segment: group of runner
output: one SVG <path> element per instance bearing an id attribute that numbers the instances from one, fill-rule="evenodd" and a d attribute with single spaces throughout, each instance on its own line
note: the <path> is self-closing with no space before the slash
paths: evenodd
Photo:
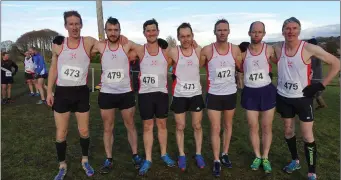
<path id="1" fill-rule="evenodd" d="M 104 128 L 103 139 L 106 156 L 104 163 L 99 172 L 103 174 L 109 173 L 113 166 L 112 149 L 114 140 L 113 133 L 116 109 L 120 110 L 127 130 L 127 138 L 131 149 L 133 163 L 140 175 L 145 175 L 152 166 L 153 129 L 156 123 L 158 131 L 158 139 L 160 147 L 160 158 L 169 167 L 177 166 L 182 170 L 186 170 L 188 160 L 184 150 L 184 135 L 187 111 L 191 113 L 195 144 L 195 161 L 199 169 L 207 166 L 201 153 L 203 136 L 202 125 L 203 109 L 207 109 L 211 130 L 210 134 L 213 154 L 213 175 L 217 177 L 221 175 L 221 166 L 232 168 L 229 152 L 233 121 L 237 102 L 237 89 L 236 76 L 237 72 L 243 73 L 244 86 L 241 96 L 241 105 L 245 109 L 250 130 L 249 135 L 255 156 L 249 168 L 257 171 L 261 165 L 266 173 L 271 173 L 272 169 L 268 156 L 272 140 L 272 126 L 275 110 L 279 113 L 284 123 L 285 140 L 291 154 L 291 162 L 282 169 L 289 174 L 301 167 L 297 151 L 295 131 L 295 115 L 299 116 L 308 170 L 308 180 L 316 179 L 316 145 L 313 134 L 313 98 L 316 93 L 323 91 L 340 70 L 340 63 L 338 59 L 318 46 L 298 39 L 301 29 L 300 21 L 293 17 L 286 19 L 282 27 L 282 33 L 285 41 L 274 45 L 268 45 L 262 41 L 266 34 L 264 22 L 256 21 L 251 24 L 248 33 L 251 42 L 238 45 L 228 42 L 230 27 L 228 20 L 220 19 L 214 25 L 214 33 L 217 42 L 201 47 L 195 43 L 192 28 L 189 23 L 182 23 L 177 29 L 177 37 L 181 44 L 176 47 L 168 47 L 167 42 L 159 38 L 158 22 L 154 19 L 148 20 L 143 24 L 143 33 L 147 42 L 143 45 L 137 44 L 121 34 L 121 25 L 117 19 L 111 17 L 105 22 L 106 41 L 99 41 L 90 36 L 84 37 L 80 35 L 83 24 L 81 16 L 77 11 L 68 11 L 63 14 L 68 37 L 55 41 L 52 48 L 52 62 L 49 70 L 46 103 L 53 108 L 56 127 L 56 140 L 55 144 L 59 163 L 59 171 L 55 178 L 56 180 L 63 179 L 67 172 L 67 165 L 65 158 L 67 143 L 66 139 L 70 113 L 75 113 L 78 125 L 82 155 L 81 164 L 87 176 L 93 176 L 95 172 L 88 160 L 88 153 L 90 141 L 89 130 L 89 89 L 87 85 L 87 76 L 91 57 L 100 52 L 102 65 L 101 86 L 98 101 Z M 144 158 L 138 154 L 138 138 L 134 121 L 135 107 L 135 97 L 130 76 L 130 61 L 139 60 L 140 67 L 138 97 L 138 106 L 143 125 Z M 167 123 L 169 104 L 167 76 L 169 67 L 173 67 L 174 80 L 172 86 L 170 109 L 174 112 L 176 124 L 176 138 L 179 154 L 175 161 L 167 152 Z M 316 57 L 329 65 L 328 75 L 321 81 L 311 84 L 311 69 L 312 57 Z M 200 67 L 205 67 L 207 71 L 207 94 L 204 101 L 200 76 Z M 270 61 L 278 66 L 277 87 L 273 86 Z M 48 71 L 37 67 L 34 72 L 41 80 Z M 262 130 L 262 153 L 261 153 L 259 132 L 259 117 Z M 32 72 L 33 68 L 28 68 L 27 73 Z M 221 140 L 224 146 L 221 152 Z M 44 89 L 38 86 L 39 92 Z M 222 138 L 220 133 L 223 127 Z M 56 83 L 54 95 L 53 88 Z"/>

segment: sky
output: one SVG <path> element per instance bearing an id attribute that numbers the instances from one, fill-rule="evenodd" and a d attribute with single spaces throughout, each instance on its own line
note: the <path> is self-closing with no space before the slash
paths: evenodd
<path id="1" fill-rule="evenodd" d="M 230 30 L 229 41 L 238 44 L 242 41 L 249 40 L 248 31 L 250 24 L 254 21 L 260 20 L 265 23 L 266 29 L 266 35 L 263 40 L 276 36 L 281 33 L 281 28 L 284 20 L 293 16 L 297 18 L 301 21 L 302 29 L 312 28 L 317 27 L 334 24 L 340 24 L 340 1 L 267 1 L 218 1 L 103 1 L 103 17 L 105 22 L 107 18 L 111 16 L 116 18 L 120 21 L 121 27 L 121 34 L 125 35 L 128 39 L 141 44 L 146 42 L 143 32 L 143 23 L 147 20 L 154 18 L 158 21 L 159 25 L 160 33 L 159 37 L 164 38 L 170 35 L 176 39 L 176 29 L 183 22 L 189 22 L 193 29 L 195 40 L 201 45 L 206 45 L 215 41 L 215 37 L 213 33 L 214 24 L 219 19 L 223 18 L 229 21 L 230 25 Z M 56 31 L 61 34 L 67 36 L 67 32 L 64 27 L 63 11 L 76 10 L 81 14 L 83 21 L 82 36 L 91 36 L 98 39 L 96 5 L 96 1 L 5 1 L 1 1 L 1 41 L 10 40 L 15 42 L 17 38 L 24 33 L 32 30 L 49 29 Z"/>

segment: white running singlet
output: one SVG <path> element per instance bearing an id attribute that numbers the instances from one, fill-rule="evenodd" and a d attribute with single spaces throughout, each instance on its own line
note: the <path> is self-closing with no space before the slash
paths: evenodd
<path id="1" fill-rule="evenodd" d="M 173 83 L 173 92 L 172 92 L 174 97 L 191 97 L 202 94 L 202 87 L 200 81 L 199 59 L 194 49 L 192 50 L 192 54 L 189 56 L 185 56 L 182 52 L 181 48 L 177 46 L 178 52 L 178 59 L 175 70 L 174 74 L 176 75 L 176 79 Z"/>
<path id="2" fill-rule="evenodd" d="M 264 43 L 262 43 L 262 49 L 260 53 L 256 55 L 255 55 L 250 52 L 249 48 L 247 49 L 245 58 L 243 62 L 244 80 L 244 82 L 245 86 L 253 88 L 258 88 L 263 87 L 270 84 L 271 83 L 271 79 L 269 75 L 270 69 L 269 60 L 268 62 L 267 53 L 267 45 Z"/>
<path id="3" fill-rule="evenodd" d="M 232 54 L 232 45 L 233 44 L 229 43 L 229 49 L 227 53 L 225 54 L 219 54 L 216 49 L 215 47 L 215 43 L 213 43 L 212 46 L 212 51 L 213 51 L 211 60 L 209 60 L 206 66 L 207 74 L 207 88 L 208 88 L 207 92 L 214 95 L 228 95 L 236 93 L 237 91 L 235 76 L 235 69 L 236 67 L 235 60 Z"/>
<path id="4" fill-rule="evenodd" d="M 28 58 L 28 60 L 25 56 L 24 64 L 25 68 L 25 72 L 30 74 L 34 74 L 35 69 L 35 65 L 33 61 L 32 57 Z"/>
<path id="5" fill-rule="evenodd" d="M 58 57 L 57 64 L 57 69 L 58 75 L 56 83 L 59 86 L 82 86 L 87 84 L 87 80 L 88 70 L 90 62 L 90 58 L 86 51 L 85 52 L 83 37 L 81 37 L 78 44 L 77 48 L 69 48 L 68 45 L 68 38 L 65 38 L 65 40 L 62 46 L 62 50 Z"/>
<path id="6" fill-rule="evenodd" d="M 119 44 L 118 48 L 115 50 L 110 49 L 109 45 L 109 41 L 107 41 L 104 51 L 102 55 L 101 62 L 102 69 L 101 82 L 102 84 L 100 92 L 107 93 L 116 94 L 120 94 L 132 91 L 130 75 L 130 63 L 128 59 L 128 57 L 123 48 L 122 45 Z"/>
<path id="7" fill-rule="evenodd" d="M 294 56 L 287 56 L 285 48 L 285 42 L 283 45 L 280 58 L 278 62 L 278 80 L 277 91 L 279 95 L 289 98 L 297 98 L 304 97 L 302 91 L 306 86 L 310 84 L 310 80 L 309 77 L 311 73 L 311 64 L 306 64 L 302 58 L 302 52 L 305 42 L 301 41 L 299 46 Z"/>
<path id="8" fill-rule="evenodd" d="M 147 49 L 146 45 L 144 45 L 144 56 L 142 60 L 140 62 L 139 85 L 139 94 L 155 92 L 159 92 L 168 93 L 167 84 L 167 72 L 168 72 L 167 68 L 168 64 L 166 59 L 163 54 L 162 50 L 159 46 L 158 53 L 158 54 L 154 56 L 150 55 Z"/>

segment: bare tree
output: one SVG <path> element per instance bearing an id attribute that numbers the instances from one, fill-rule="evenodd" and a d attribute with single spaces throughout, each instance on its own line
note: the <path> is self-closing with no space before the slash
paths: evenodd
<path id="1" fill-rule="evenodd" d="M 176 47 L 177 43 L 176 39 L 171 36 L 169 36 L 166 38 L 166 42 L 167 41 L 169 46 L 172 47 Z"/>

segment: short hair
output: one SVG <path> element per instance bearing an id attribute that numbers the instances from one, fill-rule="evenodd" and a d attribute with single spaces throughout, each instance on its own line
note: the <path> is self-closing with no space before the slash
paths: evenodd
<path id="1" fill-rule="evenodd" d="M 2 52 L 1 55 L 1 57 L 3 57 L 7 54 L 9 54 L 9 53 L 5 51 L 6 52 Z"/>
<path id="2" fill-rule="evenodd" d="M 79 18 L 80 18 L 80 23 L 82 26 L 82 20 L 81 15 L 76 11 L 72 10 L 70 11 L 65 11 L 64 14 L 64 24 L 66 25 L 67 24 L 67 20 L 66 20 L 68 17 L 75 16 Z"/>
<path id="3" fill-rule="evenodd" d="M 286 19 L 283 24 L 282 28 L 282 32 L 284 28 L 288 23 L 296 22 L 295 23 L 299 24 L 300 29 L 301 28 L 301 24 L 299 20 L 298 19 L 294 17 L 289 17 L 291 18 Z"/>
<path id="4" fill-rule="evenodd" d="M 159 30 L 158 26 L 158 22 L 153 18 L 154 19 L 148 20 L 143 24 L 143 31 L 145 31 L 145 30 L 148 25 L 151 25 L 155 24 L 156 25 L 156 29 Z"/>
<path id="5" fill-rule="evenodd" d="M 309 39 L 307 42 L 311 44 L 317 45 L 318 43 L 316 39 L 317 38 L 311 38 L 313 39 Z"/>
<path id="6" fill-rule="evenodd" d="M 229 22 L 225 19 L 220 19 L 215 23 L 214 27 L 214 31 L 216 31 L 216 26 L 221 23 L 227 23 L 225 24 L 229 25 Z"/>
<path id="7" fill-rule="evenodd" d="M 256 21 L 252 22 L 249 28 L 249 34 L 251 32 L 252 28 L 255 23 L 260 23 L 264 26 L 263 27 L 265 33 L 265 24 L 263 22 L 259 21 Z"/>
<path id="8" fill-rule="evenodd" d="M 120 28 L 120 24 L 117 18 L 114 18 L 110 16 L 107 20 L 105 24 L 105 28 L 106 30 L 107 26 L 108 23 L 114 25 L 118 24 L 119 26 L 119 30 Z"/>
<path id="9" fill-rule="evenodd" d="M 28 49 L 31 49 L 35 51 L 37 51 L 37 48 L 33 46 Z"/>
<path id="10" fill-rule="evenodd" d="M 189 28 L 190 29 L 192 34 L 193 34 L 193 31 L 191 25 L 189 23 L 185 23 L 185 22 L 181 24 L 177 29 L 177 35 L 178 37 L 180 33 L 180 29 L 183 28 Z"/>

